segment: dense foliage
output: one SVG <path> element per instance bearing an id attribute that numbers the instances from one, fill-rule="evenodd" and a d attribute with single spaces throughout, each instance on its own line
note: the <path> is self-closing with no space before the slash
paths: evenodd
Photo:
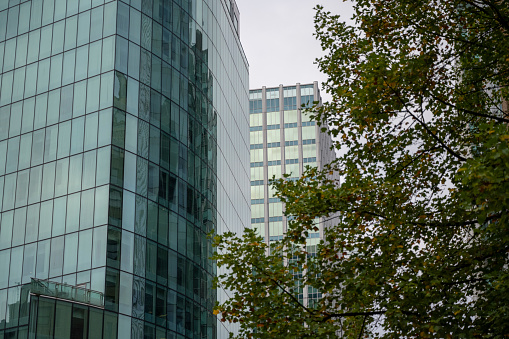
<path id="1" fill-rule="evenodd" d="M 341 156 L 323 170 L 309 169 L 299 181 L 277 180 L 278 193 L 286 205 L 286 214 L 295 216 L 283 241 L 268 254 L 267 245 L 250 230 L 240 237 L 230 234 L 216 235 L 217 263 L 230 269 L 230 274 L 219 276 L 218 283 L 232 290 L 232 298 L 215 308 L 224 321 L 241 322 L 239 338 L 269 338 L 334 337 L 340 334 L 353 339 L 369 333 L 376 337 L 500 338 L 509 336 L 509 139 L 507 103 L 503 99 L 509 97 L 509 6 L 504 0 L 356 0 L 353 28 L 348 25 L 318 6 L 316 16 L 317 36 L 327 54 L 318 61 L 319 68 L 329 76 L 324 86 L 333 99 L 315 111 L 315 118 L 328 133 L 335 137 L 335 146 Z M 340 214 L 337 225 L 328 229 L 316 256 L 308 255 L 303 245 L 316 217 L 330 217 Z M 296 272 L 300 283 L 318 288 L 324 295 L 318 304 L 306 308 L 295 296 Z M 341 182 L 333 179 L 334 175 L 341 176 Z"/>

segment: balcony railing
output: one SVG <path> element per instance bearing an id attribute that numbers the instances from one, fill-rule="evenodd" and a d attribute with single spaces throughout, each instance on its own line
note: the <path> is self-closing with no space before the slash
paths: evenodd
<path id="1" fill-rule="evenodd" d="M 31 287 L 30 292 L 33 294 L 46 296 L 82 303 L 99 307 L 104 307 L 104 297 L 103 293 L 80 287 L 44 280 L 32 278 L 31 281 Z"/>

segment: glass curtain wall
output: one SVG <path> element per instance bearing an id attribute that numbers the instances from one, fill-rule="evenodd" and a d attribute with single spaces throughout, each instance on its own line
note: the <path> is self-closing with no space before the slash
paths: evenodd
<path id="1" fill-rule="evenodd" d="M 107 338 L 216 338 L 217 320 L 211 311 L 216 299 L 225 293 L 211 288 L 216 268 L 208 258 L 213 253 L 206 233 L 225 229 L 241 230 L 249 221 L 247 153 L 248 114 L 247 63 L 231 18 L 230 2 L 206 0 L 117 0 L 6 0 L 0 2 L 0 206 L 0 338 L 97 338 L 98 332 Z M 56 282 L 104 293 L 104 303 L 100 308 L 30 295 L 31 278 Z M 61 322 L 59 315 L 67 313 L 70 320 Z"/>

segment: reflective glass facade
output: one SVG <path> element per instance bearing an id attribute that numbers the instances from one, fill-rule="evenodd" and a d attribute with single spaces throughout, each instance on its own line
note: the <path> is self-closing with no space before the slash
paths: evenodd
<path id="1" fill-rule="evenodd" d="M 210 312 L 217 299 L 225 298 L 225 292 L 211 288 L 216 268 L 209 259 L 212 249 L 206 235 L 209 231 L 239 231 L 249 223 L 248 121 L 248 78 L 247 63 L 238 38 L 238 10 L 231 0 L 0 0 L 0 272 L 0 338 L 224 338 L 228 330 Z M 101 305 L 79 304 L 62 295 L 54 300 L 49 292 L 34 294 L 32 278 L 99 292 L 103 297 Z"/>
<path id="2" fill-rule="evenodd" d="M 287 217 L 283 215 L 284 206 L 275 195 L 269 181 L 274 177 L 281 178 L 284 173 L 290 174 L 289 180 L 294 180 L 300 177 L 307 166 L 320 168 L 335 158 L 335 153 L 330 149 L 332 142 L 329 135 L 325 133 L 321 133 L 319 128 L 307 115 L 302 113 L 302 105 L 310 106 L 316 101 L 321 103 L 321 99 L 317 81 L 312 84 L 297 84 L 293 86 L 283 86 L 250 90 L 250 127 L 251 213 L 251 227 L 255 229 L 263 236 L 268 244 L 282 239 L 287 227 Z M 307 242 L 308 252 L 312 256 L 316 251 L 316 246 L 323 235 L 323 228 L 328 226 L 333 221 L 315 220 L 319 227 L 319 232 L 310 233 Z M 310 287 L 301 287 L 299 297 L 306 305 L 320 297 L 320 293 Z"/>

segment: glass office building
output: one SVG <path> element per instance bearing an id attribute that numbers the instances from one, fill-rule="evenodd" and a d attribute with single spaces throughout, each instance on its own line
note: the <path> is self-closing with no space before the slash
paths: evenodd
<path id="1" fill-rule="evenodd" d="M 251 204 L 251 227 L 264 237 L 268 244 L 282 239 L 287 227 L 287 217 L 283 215 L 284 206 L 282 202 L 274 196 L 274 191 L 269 182 L 273 177 L 281 178 L 283 174 L 290 174 L 289 180 L 294 180 L 301 176 L 307 165 L 320 168 L 335 159 L 335 152 L 330 149 L 332 141 L 329 135 L 321 132 L 319 127 L 303 112 L 302 105 L 309 108 L 315 102 L 322 103 L 317 81 L 311 84 L 297 84 L 293 86 L 283 86 L 250 90 L 250 138 Z M 315 220 L 319 227 L 319 232 L 310 232 L 307 241 L 307 252 L 311 255 L 316 252 L 316 246 L 323 235 L 323 229 L 333 223 L 333 219 L 327 220 Z M 309 286 L 301 288 L 298 297 L 307 305 L 321 296 L 318 291 Z"/>
<path id="2" fill-rule="evenodd" d="M 0 339 L 51 338 L 223 338 L 228 330 L 212 315 L 212 306 L 226 294 L 211 287 L 216 268 L 209 259 L 212 249 L 206 233 L 226 230 L 239 231 L 249 224 L 248 115 L 248 78 L 247 63 L 239 41 L 238 11 L 233 0 L 0 0 Z"/>

